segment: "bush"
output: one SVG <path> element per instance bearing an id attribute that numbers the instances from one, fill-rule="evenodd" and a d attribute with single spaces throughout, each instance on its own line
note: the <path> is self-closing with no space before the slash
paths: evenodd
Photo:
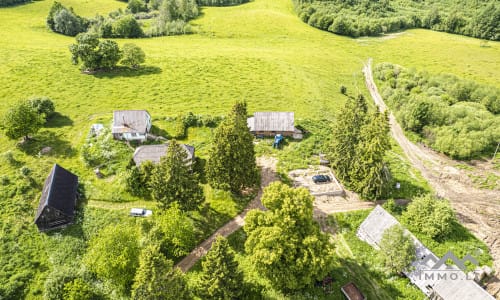
<path id="1" fill-rule="evenodd" d="M 20 174 L 25 177 L 27 177 L 31 174 L 32 170 L 29 168 L 25 166 L 23 166 L 20 170 Z"/>
<path id="2" fill-rule="evenodd" d="M 113 138 L 109 129 L 104 128 L 99 135 L 95 137 L 89 136 L 82 147 L 81 156 L 87 166 L 96 167 L 106 163 L 114 159 L 117 153 L 113 145 Z"/>
<path id="3" fill-rule="evenodd" d="M 79 33 L 84 32 L 88 29 L 89 21 L 75 14 L 71 8 L 68 9 L 58 2 L 57 1 L 53 3 L 46 21 L 47 25 L 52 31 L 60 33 L 66 35 L 71 36 L 75 36 Z"/>
<path id="4" fill-rule="evenodd" d="M 55 106 L 51 99 L 47 97 L 35 97 L 28 100 L 31 106 L 41 115 L 43 115 L 46 120 L 50 119 L 54 114 L 55 110 Z"/>
<path id="5" fill-rule="evenodd" d="M 129 0 L 128 3 L 127 8 L 134 14 L 147 11 L 147 8 L 146 3 L 145 3 L 141 0 Z"/>
<path id="6" fill-rule="evenodd" d="M 139 24 L 135 18 L 131 15 L 127 15 L 120 18 L 112 24 L 112 32 L 115 37 L 132 38 L 138 38 L 143 36 L 144 34 Z"/>
<path id="7" fill-rule="evenodd" d="M 134 68 L 138 68 L 140 64 L 144 63 L 145 59 L 145 54 L 143 50 L 139 47 L 134 44 L 128 43 L 123 45 L 122 52 L 122 57 L 121 64 Z"/>

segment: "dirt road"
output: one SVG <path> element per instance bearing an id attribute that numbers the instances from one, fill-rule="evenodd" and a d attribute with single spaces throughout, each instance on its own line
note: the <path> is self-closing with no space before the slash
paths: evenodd
<path id="1" fill-rule="evenodd" d="M 489 281 L 487 287 L 488 291 L 500 300 L 500 191 L 478 189 L 474 187 L 470 179 L 464 171 L 455 167 L 459 163 L 449 158 L 421 145 L 416 145 L 407 139 L 392 113 L 390 113 L 391 134 L 401 147 L 412 164 L 419 170 L 439 196 L 449 199 L 461 223 L 486 243 L 490 250 L 494 260 L 494 267 L 497 275 Z M 381 111 L 388 109 L 378 91 L 372 76 L 371 63 L 371 58 L 363 69 L 367 86 L 373 99 Z"/>
<path id="2" fill-rule="evenodd" d="M 260 201 L 264 188 L 274 181 L 279 180 L 276 171 L 277 159 L 270 157 L 259 157 L 257 160 L 257 164 L 261 169 L 261 185 L 257 195 L 249 204 L 242 213 L 237 216 L 220 228 L 212 235 L 198 246 L 188 255 L 175 266 L 178 267 L 184 272 L 188 270 L 203 256 L 208 252 L 216 237 L 219 235 L 226 237 L 233 233 L 244 225 L 244 218 L 249 211 L 253 209 L 264 209 Z"/>

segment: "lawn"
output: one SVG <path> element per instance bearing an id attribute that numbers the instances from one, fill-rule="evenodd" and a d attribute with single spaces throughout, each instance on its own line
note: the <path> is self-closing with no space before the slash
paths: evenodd
<path id="1" fill-rule="evenodd" d="M 0 223 L 0 280 L 9 280 L 9 287 L 19 288 L 27 298 L 39 298 L 45 278 L 54 264 L 49 257 L 61 236 L 38 234 L 32 222 L 43 182 L 53 164 L 58 163 L 79 175 L 88 193 L 88 203 L 84 216 L 89 227 L 98 228 L 101 220 L 125 225 L 127 210 L 136 205 L 154 207 L 153 203 L 133 198 L 116 184 L 117 176 L 98 181 L 92 170 L 84 165 L 79 153 L 92 123 L 110 124 L 113 109 L 147 109 L 158 123 L 158 127 L 168 132 L 170 124 L 161 120 L 190 112 L 223 116 L 235 100 L 247 100 L 250 111 L 279 110 L 294 111 L 298 120 L 331 120 L 345 100 L 338 89 L 344 84 L 351 94 L 366 93 L 361 72 L 362 62 L 373 56 L 375 63 L 386 61 L 436 72 L 450 72 L 468 79 L 499 86 L 500 43 L 490 42 L 488 47 L 480 47 L 480 40 L 424 30 L 413 30 L 389 37 L 354 39 L 338 36 L 312 28 L 297 19 L 290 0 L 257 0 L 240 6 L 220 8 L 203 8 L 201 17 L 192 22 L 197 33 L 191 35 L 132 40 L 146 52 L 147 58 L 144 67 L 136 72 L 115 71 L 84 76 L 71 62 L 68 47 L 75 39 L 50 32 L 44 24 L 52 1 L 44 0 L 8 8 L 0 8 L 0 30 L 3 36 L 0 40 L 0 86 L 0 116 L 16 101 L 35 95 L 53 98 L 59 114 L 26 145 L 8 139 L 0 132 L 0 212 L 2 216 Z M 199 235 L 201 239 L 242 209 L 246 200 L 239 200 L 207 190 L 209 210 L 194 217 L 205 230 Z M 73 7 L 78 14 L 92 16 L 125 7 L 125 3 L 113 0 L 62 0 L 64 5 Z M 183 141 L 195 145 L 199 156 L 206 158 L 209 153 L 208 142 L 212 132 L 209 128 L 189 128 Z M 290 165 L 298 163 L 293 154 L 320 149 L 312 139 L 310 144 L 290 143 L 298 151 L 289 153 Z M 133 152 L 127 148 L 116 163 L 122 169 Z M 49 145 L 54 150 L 49 156 L 37 156 L 38 150 Z M 21 177 L 19 171 L 23 165 L 32 170 L 29 178 Z M 83 235 L 69 233 L 61 239 L 77 238 L 84 242 Z M 396 148 L 392 160 L 398 161 L 401 153 Z M 5 161 L 9 150 L 14 160 L 11 164 Z M 406 177 L 400 166 L 398 176 Z M 10 184 L 4 185 L 6 176 L 10 178 Z M 116 40 L 121 45 L 131 40 Z"/>

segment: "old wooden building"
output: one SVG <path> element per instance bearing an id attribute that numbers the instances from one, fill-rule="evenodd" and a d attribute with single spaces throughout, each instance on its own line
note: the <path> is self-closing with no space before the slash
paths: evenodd
<path id="1" fill-rule="evenodd" d="M 35 223 L 40 231 L 46 231 L 66 226 L 73 223 L 74 219 L 77 196 L 78 181 L 78 177 L 72 173 L 58 165 L 55 164 L 45 182 L 35 219 Z"/>
<path id="2" fill-rule="evenodd" d="M 296 139 L 302 139 L 302 132 L 294 126 L 294 112 L 255 112 L 253 117 L 247 118 L 247 125 L 251 133 L 258 136 L 275 136 L 276 134 L 280 134 L 284 136 L 292 137 Z"/>

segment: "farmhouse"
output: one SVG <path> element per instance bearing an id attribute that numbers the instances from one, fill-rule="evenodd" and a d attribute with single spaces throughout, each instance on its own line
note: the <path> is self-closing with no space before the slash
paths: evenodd
<path id="1" fill-rule="evenodd" d="M 253 117 L 247 118 L 247 124 L 249 128 L 251 133 L 255 135 L 262 136 L 273 136 L 279 134 L 286 136 L 292 137 L 295 139 L 302 139 L 302 132 L 294 127 L 294 112 L 255 112 Z"/>
<path id="2" fill-rule="evenodd" d="M 406 233 L 412 237 L 416 250 L 416 260 L 412 262 L 413 270 L 409 272 L 405 271 L 404 273 L 410 280 L 414 284 L 426 295 L 431 299 L 436 300 L 475 299 L 473 300 L 493 300 L 494 298 L 489 294 L 474 281 L 472 276 L 467 275 L 461 270 L 455 266 L 448 266 L 443 263 L 440 267 L 436 263 L 440 260 L 414 236 L 406 229 Z M 378 204 L 358 228 L 357 235 L 360 239 L 366 242 L 376 249 L 379 249 L 379 244 L 382 238 L 384 231 L 395 225 L 401 224 L 390 214 L 381 207 Z"/>
<path id="3" fill-rule="evenodd" d="M 46 231 L 62 227 L 73 223 L 77 196 L 78 177 L 60 166 L 55 164 L 45 182 L 35 219 L 35 223 L 38 227 L 39 231 Z"/>
<path id="4" fill-rule="evenodd" d="M 145 141 L 151 128 L 152 124 L 151 117 L 149 113 L 145 110 L 123 110 L 121 111 L 114 111 L 113 120 L 112 133 L 115 139 L 119 139 L 131 141 Z"/>
<path id="5" fill-rule="evenodd" d="M 139 166 L 145 161 L 150 161 L 156 164 L 160 162 L 161 157 L 165 156 L 168 150 L 169 143 L 158 145 L 151 145 L 141 146 L 136 149 L 133 156 L 133 159 L 136 165 Z M 186 162 L 187 165 L 191 165 L 193 161 L 194 157 L 194 152 L 195 150 L 193 146 L 188 145 L 184 144 L 179 144 L 185 151 L 187 155 Z"/>

